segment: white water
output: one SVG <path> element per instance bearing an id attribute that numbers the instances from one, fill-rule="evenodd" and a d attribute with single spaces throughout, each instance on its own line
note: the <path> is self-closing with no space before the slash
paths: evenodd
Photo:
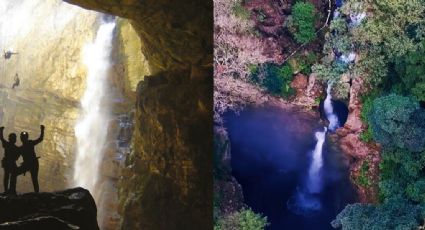
<path id="1" fill-rule="evenodd" d="M 324 131 L 317 131 L 315 134 L 316 144 L 314 149 L 312 152 L 312 160 L 309 168 L 307 180 L 305 181 L 305 185 L 301 189 L 297 189 L 296 194 L 291 199 L 287 201 L 287 205 L 290 210 L 297 214 L 302 215 L 309 215 L 312 213 L 321 209 L 321 202 L 318 196 L 321 192 L 322 188 L 322 175 L 321 171 L 323 166 L 323 146 L 325 142 L 327 130 L 335 131 L 340 125 L 337 116 L 333 113 L 333 109 L 331 91 L 332 83 L 329 81 L 327 89 L 327 96 L 324 102 L 324 108 L 329 124 L 328 128 L 324 127 Z"/>
<path id="2" fill-rule="evenodd" d="M 83 52 L 84 62 L 87 67 L 88 72 L 85 92 L 81 100 L 82 111 L 80 115 L 80 118 L 75 127 L 75 133 L 77 140 L 77 151 L 74 174 L 74 185 L 83 187 L 89 190 L 96 200 L 99 199 L 98 195 L 100 191 L 96 191 L 96 188 L 99 176 L 99 167 L 102 160 L 107 139 L 108 129 L 108 123 L 110 119 L 110 104 L 107 96 L 108 92 L 108 74 L 111 68 L 110 57 L 112 47 L 113 31 L 115 27 L 115 22 L 101 24 L 98 30 L 95 41 L 85 46 Z"/>
<path id="3" fill-rule="evenodd" d="M 366 13 L 364 12 L 360 12 L 362 13 L 352 13 L 350 14 L 351 24 L 352 27 L 356 27 L 360 25 L 362 21 L 366 18 Z"/>
<path id="4" fill-rule="evenodd" d="M 308 191 L 311 193 L 319 193 L 321 190 L 321 178 L 320 171 L 323 165 L 322 152 L 327 130 L 326 126 L 323 131 L 319 131 L 315 133 L 315 137 L 317 141 L 313 154 L 312 161 L 309 169 L 307 185 L 308 187 Z"/>
<path id="5" fill-rule="evenodd" d="M 352 51 L 347 54 L 344 54 L 339 57 L 339 61 L 340 60 L 345 63 L 347 64 L 350 63 L 354 62 L 357 56 L 358 55 L 354 52 Z"/>
<path id="6" fill-rule="evenodd" d="M 324 110 L 327 118 L 329 122 L 328 128 L 330 131 L 334 131 L 336 129 L 340 126 L 338 118 L 333 112 L 332 99 L 331 91 L 332 83 L 330 82 L 327 87 L 327 94 L 326 98 L 324 102 Z"/>
<path id="7" fill-rule="evenodd" d="M 320 210 L 322 206 L 320 199 L 318 196 L 322 189 L 322 184 L 321 171 L 323 164 L 322 152 L 326 136 L 327 129 L 325 126 L 323 131 L 319 131 L 315 133 L 315 137 L 317 141 L 312 155 L 312 160 L 309 168 L 308 175 L 305 185 L 301 188 L 297 188 L 296 194 L 287 201 L 287 207 L 293 212 L 297 214 L 306 216 L 310 215 L 315 212 Z"/>

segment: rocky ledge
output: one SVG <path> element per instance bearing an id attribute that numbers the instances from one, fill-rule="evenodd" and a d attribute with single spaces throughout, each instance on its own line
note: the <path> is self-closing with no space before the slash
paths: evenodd
<path id="1" fill-rule="evenodd" d="M 0 195 L 0 229 L 26 230 L 33 229 L 67 229 L 94 230 L 99 229 L 97 221 L 97 211 L 95 201 L 88 190 L 81 188 L 73 188 L 67 190 L 50 193 L 30 193 L 14 196 L 10 196 Z"/>

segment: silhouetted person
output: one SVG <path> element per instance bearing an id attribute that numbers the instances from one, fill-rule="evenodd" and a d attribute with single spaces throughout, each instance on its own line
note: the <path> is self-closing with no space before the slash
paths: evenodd
<path id="1" fill-rule="evenodd" d="M 0 127 L 0 140 L 1 140 L 5 155 L 2 161 L 2 166 L 4 169 L 4 177 L 3 181 L 5 194 L 9 193 L 10 194 L 16 194 L 16 175 L 17 167 L 16 162 L 19 158 L 18 147 L 15 145 L 16 141 L 16 133 L 10 133 L 8 139 L 10 140 L 8 141 L 5 140 L 3 135 L 4 127 Z"/>
<path id="2" fill-rule="evenodd" d="M 20 82 L 20 80 L 17 73 L 16 75 L 15 73 L 15 76 L 14 81 L 15 81 L 13 85 L 12 84 L 12 89 L 13 89 L 18 86 L 19 86 Z"/>
<path id="3" fill-rule="evenodd" d="M 38 139 L 34 140 L 29 140 L 27 132 L 21 132 L 20 136 L 22 144 L 19 148 L 19 152 L 23 156 L 23 161 L 22 165 L 18 168 L 16 176 L 22 174 L 26 173 L 28 171 L 30 172 L 32 181 L 34 188 L 34 190 L 37 194 L 39 191 L 38 177 L 39 165 L 38 158 L 35 152 L 35 145 L 36 145 L 43 141 L 44 135 L 44 130 L 45 128 L 42 124 L 40 127 L 41 133 Z"/>

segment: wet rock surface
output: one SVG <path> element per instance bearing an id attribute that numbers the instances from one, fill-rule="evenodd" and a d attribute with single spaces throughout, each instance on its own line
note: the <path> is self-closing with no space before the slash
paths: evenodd
<path id="1" fill-rule="evenodd" d="M 212 178 L 212 87 L 213 83 L 212 78 L 213 16 L 212 2 L 191 0 L 183 2 L 167 0 L 127 1 L 67 0 L 67 2 L 79 5 L 85 8 L 111 14 L 130 19 L 141 40 L 141 49 L 149 65 L 152 75 L 147 77 L 138 85 L 136 96 L 135 127 L 132 140 L 132 150 L 126 161 L 119 187 L 120 191 L 120 211 L 123 215 L 122 229 L 199 229 L 199 226 L 212 226 L 212 181 L 204 178 Z"/>
<path id="2" fill-rule="evenodd" d="M 82 188 L 75 188 L 51 193 L 31 193 L 15 196 L 10 196 L 0 195 L 0 229 L 14 229 L 18 230 L 35 229 L 95 229 L 99 229 L 96 218 L 97 214 L 97 210 L 94 200 L 89 191 Z"/>
<path id="3" fill-rule="evenodd" d="M 360 97 L 363 92 L 361 91 L 363 82 L 360 76 L 353 79 L 350 89 L 349 112 L 347 120 L 344 126 L 336 131 L 336 132 L 339 137 L 339 145 L 343 152 L 351 158 L 350 170 L 351 178 L 355 181 L 359 177 L 361 168 L 364 162 L 367 161 L 370 167 L 369 168 L 368 176 L 372 181 L 373 186 L 365 187 L 356 184 L 359 196 L 360 202 L 370 203 L 371 202 L 377 202 L 378 196 L 378 189 L 377 187 L 380 157 L 379 153 L 381 148 L 375 143 L 365 143 L 360 139 L 360 135 L 366 128 L 361 119 L 361 111 L 362 105 L 360 99 Z"/>
<path id="4" fill-rule="evenodd" d="M 317 74 L 313 73 L 308 76 L 303 74 L 299 73 L 293 77 L 294 78 L 291 83 L 291 87 L 296 91 L 295 95 L 291 101 L 292 104 L 299 105 L 311 108 L 319 106 L 318 101 L 321 99 L 324 88 L 323 84 L 318 80 L 316 75 Z"/>
<path id="5" fill-rule="evenodd" d="M 232 175 L 231 166 L 231 149 L 229 137 L 227 132 L 224 127 L 215 127 L 214 134 L 214 157 L 215 161 L 214 166 L 214 195 L 216 200 L 219 199 L 219 202 L 216 201 L 218 206 L 218 210 L 215 210 L 215 215 L 223 216 L 228 215 L 239 210 L 244 207 L 244 200 L 242 188 L 241 186 Z"/>

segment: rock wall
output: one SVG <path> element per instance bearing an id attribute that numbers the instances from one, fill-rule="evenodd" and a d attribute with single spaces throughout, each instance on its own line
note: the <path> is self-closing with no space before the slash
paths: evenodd
<path id="1" fill-rule="evenodd" d="M 36 147 L 37 154 L 41 156 L 39 178 L 41 191 L 54 191 L 64 189 L 73 184 L 73 168 L 76 150 L 74 128 L 76 122 L 80 115 L 80 99 L 85 89 L 87 67 L 82 63 L 82 51 L 86 43 L 93 41 L 103 14 L 87 10 L 56 0 L 13 1 L 9 0 L 0 9 L 0 26 L 1 30 L 0 49 L 11 50 L 18 53 L 9 59 L 2 58 L 0 64 L 0 125 L 6 126 L 5 135 L 15 131 L 18 135 L 24 130 L 29 132 L 31 138 L 39 137 L 39 124 L 44 124 L 46 128 L 44 141 Z M 99 224 L 105 229 L 117 229 L 121 218 L 118 214 L 118 191 L 116 187 L 120 170 L 123 166 L 123 157 L 130 152 L 131 135 L 136 97 L 137 83 L 150 73 L 146 60 L 141 51 L 141 43 L 135 30 L 127 19 L 118 19 L 111 58 L 113 65 L 109 76 L 110 90 L 110 99 L 113 109 L 112 120 L 109 124 L 109 142 L 102 161 L 99 190 L 95 197 L 99 210 Z M 17 193 L 32 192 L 33 188 L 29 174 L 18 177 Z M 19 85 L 12 90 L 12 86 L 15 82 L 15 74 L 18 74 Z M 0 170 L 0 178 L 3 178 L 3 170 Z M 0 158 L 4 150 L 0 147 Z M 2 185 L 0 191 L 4 192 Z"/>
<path id="2" fill-rule="evenodd" d="M 2 208 L 0 212 L 0 229 L 11 230 L 40 229 L 90 229 L 94 230 L 99 229 L 96 218 L 97 212 L 94 200 L 89 191 L 82 188 L 74 188 L 66 190 L 52 193 L 40 193 L 38 194 L 32 193 L 16 196 L 0 196 L 0 205 Z"/>
<path id="3" fill-rule="evenodd" d="M 0 66 L 1 85 L 0 90 L 0 123 L 6 127 L 5 136 L 12 132 L 16 132 L 19 140 L 19 133 L 24 130 L 29 132 L 30 140 L 38 137 L 40 124 L 44 124 L 46 128 L 45 140 L 35 149 L 40 157 L 40 170 L 39 174 L 41 191 L 52 191 L 66 188 L 71 181 L 75 145 L 74 130 L 75 121 L 79 115 L 79 100 L 85 87 L 85 67 L 82 63 L 80 55 L 85 43 L 92 40 L 96 31 L 98 15 L 96 12 L 85 11 L 71 5 L 65 4 L 59 1 L 51 0 L 47 1 L 6 1 L 2 14 L 1 22 L 2 34 L 1 49 L 7 50 L 11 49 L 19 54 L 13 56 L 9 59 L 2 58 Z M 28 192 L 33 191 L 31 180 L 29 175 L 18 177 L 17 192 Z M 18 74 L 19 85 L 12 89 L 12 85 L 15 81 L 15 74 Z M 1 178 L 4 170 L 0 170 Z M 2 148 L 0 155 L 4 154 Z"/>
<path id="4" fill-rule="evenodd" d="M 212 75 L 212 32 L 213 28 L 212 13 L 212 1 L 202 1 L 190 0 L 186 1 L 158 0 L 101 1 L 95 0 L 65 0 L 69 2 L 90 9 L 112 14 L 130 19 L 141 40 L 141 50 L 149 64 L 151 75 L 138 85 L 132 153 L 126 158 L 126 168 L 123 172 L 120 182 L 120 209 L 123 216 L 122 229 L 197 229 L 212 226 L 212 93 L 213 84 Z"/>
<path id="5" fill-rule="evenodd" d="M 350 158 L 350 176 L 357 188 L 360 202 L 369 203 L 373 203 L 378 201 L 378 186 L 379 177 L 378 179 L 380 157 L 379 153 L 380 149 L 378 145 L 374 143 L 364 143 L 360 138 L 360 134 L 367 128 L 363 123 L 361 119 L 361 110 L 362 106 L 360 98 L 363 92 L 363 80 L 361 76 L 353 78 L 352 84 L 350 88 L 349 108 L 349 112 L 347 120 L 344 126 L 336 131 L 337 135 L 339 136 L 338 141 L 342 151 Z M 367 177 L 371 180 L 371 186 L 363 186 L 356 182 L 358 177 L 360 176 L 360 171 L 362 166 L 365 161 L 368 162 L 369 170 L 367 173 Z"/>

